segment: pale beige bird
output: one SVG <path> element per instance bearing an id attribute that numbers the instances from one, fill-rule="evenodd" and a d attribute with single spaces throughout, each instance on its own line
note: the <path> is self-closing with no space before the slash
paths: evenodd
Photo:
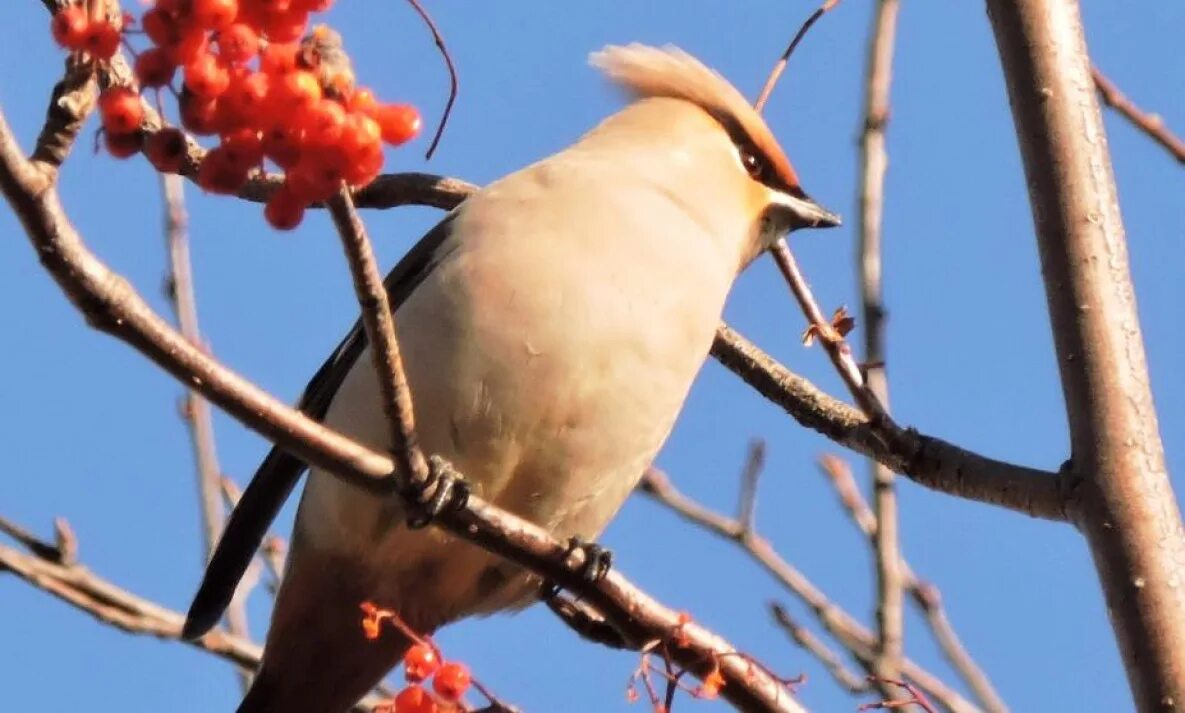
<path id="1" fill-rule="evenodd" d="M 634 99 L 568 148 L 481 189 L 451 213 L 410 251 L 387 278 L 423 448 L 452 462 L 479 496 L 564 537 L 595 538 L 617 512 L 667 437 L 709 349 L 733 280 L 756 257 L 795 228 L 838 226 L 839 218 L 809 199 L 765 122 L 729 82 L 680 50 L 630 45 L 596 52 L 591 60 Z M 390 631 L 374 644 L 361 636 L 359 604 L 367 599 L 395 609 L 415 629 L 426 634 L 464 617 L 526 606 L 537 599 L 539 581 L 493 555 L 435 528 L 409 530 L 406 511 L 394 497 L 376 497 L 314 468 L 299 506 L 286 573 L 275 604 L 261 669 L 239 709 L 240 713 L 342 713 L 398 662 L 409 642 Z M 305 466 L 277 449 L 268 456 L 242 499 L 191 609 L 186 635 L 197 635 L 215 624 L 267 527 Z M 390 447 L 376 379 L 361 327 L 357 325 L 308 386 L 301 407 L 330 426 L 380 451 Z"/>

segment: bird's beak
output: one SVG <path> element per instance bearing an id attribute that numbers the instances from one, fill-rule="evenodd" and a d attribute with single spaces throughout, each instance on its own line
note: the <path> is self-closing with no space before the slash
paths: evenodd
<path id="1" fill-rule="evenodd" d="M 842 218 L 837 214 L 823 207 L 804 193 L 797 196 L 779 191 L 773 193 L 773 202 L 789 215 L 790 230 L 802 228 L 826 228 L 837 227 L 842 224 Z"/>

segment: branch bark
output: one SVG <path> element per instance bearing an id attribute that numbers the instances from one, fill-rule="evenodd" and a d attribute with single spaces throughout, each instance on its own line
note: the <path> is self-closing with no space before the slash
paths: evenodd
<path id="1" fill-rule="evenodd" d="M 1071 475 L 1081 481 L 1081 493 L 1071 515 L 1089 543 L 1136 702 L 1141 712 L 1178 710 L 1185 702 L 1185 540 L 1180 513 L 1166 469 L 1144 353 L 1117 194 L 1077 3 L 1072 0 L 987 0 L 988 9 L 1004 71 L 1027 180 L 1070 429 L 1072 453 Z"/>
<path id="2" fill-rule="evenodd" d="M 882 240 L 885 178 L 888 166 L 886 131 L 889 114 L 892 67 L 899 2 L 895 0 L 880 0 L 874 15 L 869 45 L 865 85 L 863 130 L 861 140 L 857 274 L 861 294 L 865 375 L 868 387 L 888 412 L 889 404 L 885 345 L 885 314 L 882 284 Z M 904 589 L 898 530 L 898 512 L 894 472 L 873 458 L 869 463 L 873 483 L 875 515 L 878 525 L 872 538 L 877 572 L 877 653 L 872 672 L 883 694 L 888 698 L 894 693 L 886 681 L 899 678 L 904 636 Z"/>

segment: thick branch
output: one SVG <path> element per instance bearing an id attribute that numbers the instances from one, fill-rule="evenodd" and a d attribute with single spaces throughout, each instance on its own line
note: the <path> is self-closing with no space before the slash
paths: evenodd
<path id="1" fill-rule="evenodd" d="M 988 0 L 988 9 L 1003 66 L 1027 180 L 1068 418 L 1072 450 L 1071 473 L 1083 483 L 1071 515 L 1089 542 L 1138 709 L 1145 712 L 1175 710 L 1185 703 L 1185 532 L 1166 467 L 1152 396 L 1129 267 L 1124 229 L 1077 3 L 1072 0 Z"/>
<path id="2" fill-rule="evenodd" d="M 381 492 L 390 492 L 395 465 L 390 458 L 360 445 L 289 408 L 196 348 L 156 315 L 123 278 L 110 271 L 84 244 L 65 216 L 52 183 L 25 161 L 5 119 L 0 113 L 0 187 L 21 222 L 42 263 L 92 325 L 130 344 L 184 383 L 191 386 L 246 425 L 315 466 Z M 669 636 L 680 624 L 679 613 L 658 603 L 614 571 L 595 585 L 580 575 L 583 554 L 554 539 L 546 530 L 472 497 L 465 509 L 443 513 L 436 522 L 450 531 L 551 580 L 588 600 L 636 644 Z M 717 660 L 726 681 L 722 694 L 742 710 L 802 711 L 783 686 L 764 670 L 756 670 L 726 641 L 693 622 L 678 629 L 689 645 L 675 650 L 677 663 L 699 675 L 705 675 Z"/>

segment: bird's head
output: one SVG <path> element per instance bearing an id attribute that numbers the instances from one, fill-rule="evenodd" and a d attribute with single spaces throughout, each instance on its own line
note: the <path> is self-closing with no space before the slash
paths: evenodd
<path id="1" fill-rule="evenodd" d="M 663 147 L 666 162 L 649 153 L 644 160 L 659 164 L 653 173 L 669 184 L 672 193 L 684 192 L 688 205 L 719 225 L 732 225 L 736 212 L 751 226 L 742 254 L 743 265 L 796 229 L 840 226 L 841 218 L 812 200 L 800 186 L 798 175 L 764 120 L 732 84 L 689 54 L 673 47 L 657 48 L 635 44 L 626 46 L 610 46 L 591 55 L 590 62 L 637 101 L 597 129 L 603 134 L 625 134 L 636 144 L 641 140 Z"/>

